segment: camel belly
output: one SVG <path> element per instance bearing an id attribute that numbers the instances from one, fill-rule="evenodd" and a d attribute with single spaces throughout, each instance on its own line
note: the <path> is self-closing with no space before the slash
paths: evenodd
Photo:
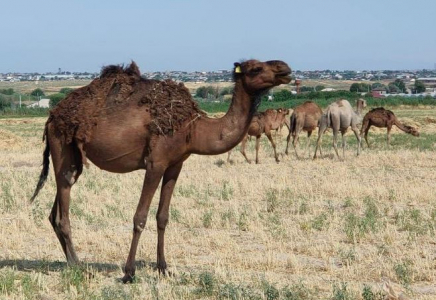
<path id="1" fill-rule="evenodd" d="M 143 114 L 124 114 L 104 116 L 99 119 L 92 133 L 92 137 L 90 142 L 84 145 L 84 149 L 86 153 L 87 158 L 100 168 L 111 172 L 122 173 L 130 172 L 136 170 L 145 168 L 145 157 L 147 153 L 149 137 L 146 128 L 146 119 Z"/>

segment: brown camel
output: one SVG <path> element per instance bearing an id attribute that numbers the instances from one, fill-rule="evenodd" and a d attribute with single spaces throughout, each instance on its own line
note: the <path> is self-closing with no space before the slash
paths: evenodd
<path id="1" fill-rule="evenodd" d="M 328 128 L 333 128 L 333 146 L 338 158 L 339 158 L 337 147 L 337 136 L 339 131 L 341 131 L 342 137 L 343 158 L 345 158 L 345 149 L 346 143 L 344 135 L 350 126 L 357 139 L 357 155 L 361 154 L 360 153 L 361 139 L 359 134 L 357 125 L 361 123 L 361 114 L 365 106 L 366 108 L 366 102 L 363 98 L 356 101 L 356 111 L 353 110 L 349 102 L 345 99 L 341 99 L 329 105 L 326 110 L 326 113 L 321 116 L 319 128 L 319 133 L 314 156 L 315 160 L 317 156 L 317 150 L 320 146 L 322 136 Z"/>
<path id="2" fill-rule="evenodd" d="M 211 155 L 225 153 L 239 143 L 245 135 L 262 97 L 271 87 L 290 82 L 290 68 L 283 61 L 266 61 L 249 60 L 241 63 L 235 63 L 233 73 L 235 84 L 232 102 L 226 115 L 219 119 L 209 118 L 200 110 L 183 84 L 177 84 L 170 80 L 164 81 L 148 80 L 141 78 L 139 70 L 134 61 L 129 67 L 111 66 L 104 68 L 100 77 L 94 80 L 90 84 L 71 93 L 52 110 L 45 126 L 44 137 L 47 144 L 43 154 L 43 168 L 35 191 L 31 201 L 36 197 L 47 178 L 49 169 L 49 157 L 51 152 L 57 187 L 56 197 L 49 219 L 65 253 L 68 263 L 74 264 L 79 262 L 73 244 L 69 216 L 70 192 L 72 186 L 78 179 L 88 159 L 101 169 L 112 172 L 125 173 L 141 169 L 146 170 L 142 191 L 133 221 L 133 236 L 130 250 L 125 267 L 123 282 L 132 282 L 135 272 L 135 257 L 140 236 L 145 227 L 151 201 L 161 179 L 162 183 L 158 210 L 156 216 L 158 233 L 157 252 L 157 269 L 164 274 L 167 267 L 164 254 L 164 236 L 172 193 L 184 161 L 192 154 Z"/>
<path id="3" fill-rule="evenodd" d="M 289 114 L 289 110 L 280 108 L 278 109 L 268 109 L 255 115 L 252 120 L 248 129 L 247 133 L 242 140 L 241 145 L 240 151 L 245 158 L 248 163 L 251 163 L 247 156 L 245 152 L 246 144 L 249 136 L 256 136 L 256 164 L 260 163 L 259 162 L 258 155 L 260 144 L 260 138 L 263 133 L 267 136 L 272 146 L 274 151 L 274 155 L 276 162 L 280 162 L 276 150 L 276 146 L 274 141 L 272 137 L 272 130 L 278 130 L 285 123 L 286 115 Z M 228 154 L 227 162 L 230 162 L 231 149 Z"/>
<path id="4" fill-rule="evenodd" d="M 291 135 L 293 139 L 292 144 L 294 148 L 297 159 L 299 156 L 297 150 L 297 146 L 299 138 L 299 133 L 303 130 L 307 132 L 307 140 L 306 153 L 309 149 L 310 143 L 310 138 L 313 130 L 315 130 L 319 125 L 319 121 L 322 115 L 322 111 L 320 107 L 315 103 L 311 101 L 308 101 L 296 107 L 293 112 L 290 119 L 290 124 L 289 133 L 287 137 L 287 142 L 286 147 L 285 154 L 288 155 L 288 147 Z"/>
<path id="5" fill-rule="evenodd" d="M 417 129 L 407 125 L 402 124 L 396 117 L 392 111 L 384 109 L 383 107 L 379 107 L 371 110 L 364 116 L 360 133 L 361 137 L 364 134 L 365 141 L 369 149 L 369 143 L 367 138 L 370 127 L 373 126 L 381 128 L 387 128 L 387 145 L 390 146 L 390 133 L 393 125 L 395 125 L 401 130 L 405 132 L 414 136 L 419 136 L 420 134 Z"/>

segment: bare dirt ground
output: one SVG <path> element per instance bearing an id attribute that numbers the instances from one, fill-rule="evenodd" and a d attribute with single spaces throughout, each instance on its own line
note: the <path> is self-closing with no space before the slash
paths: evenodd
<path id="1" fill-rule="evenodd" d="M 142 235 L 137 257 L 139 261 L 136 282 L 126 286 L 119 282 L 130 244 L 133 216 L 139 197 L 144 171 L 122 174 L 106 173 L 93 166 L 85 170 L 72 190 L 71 213 L 73 237 L 79 257 L 86 265 L 82 268 L 67 268 L 60 245 L 47 219 L 55 196 L 53 172 L 34 204 L 28 203 L 41 168 L 43 146 L 41 139 L 45 119 L 0 119 L 0 299 L 383 299 L 391 288 L 392 299 L 436 300 L 436 192 L 436 151 L 435 111 L 430 109 L 415 110 L 403 109 L 395 113 L 420 127 L 423 136 L 417 138 L 394 131 L 391 148 L 385 146 L 385 130 L 374 130 L 369 133 L 374 149 L 366 149 L 356 158 L 354 137 L 349 135 L 345 162 L 333 157 L 330 132 L 324 139 L 324 157 L 315 161 L 308 158 L 296 160 L 291 147 L 290 156 L 282 156 L 279 164 L 275 163 L 269 143 L 263 138 L 260 154 L 261 165 L 248 164 L 236 150 L 232 155 L 232 163 L 226 164 L 227 153 L 217 156 L 192 156 L 186 161 L 172 200 L 170 222 L 166 234 L 166 253 L 171 277 L 160 276 L 153 268 L 156 258 L 156 227 L 154 217 L 159 199 L 154 199 L 146 228 Z M 278 152 L 284 152 L 286 133 L 278 137 Z M 250 157 L 255 157 L 252 141 L 247 152 Z M 303 136 L 300 144 L 306 145 Z"/>

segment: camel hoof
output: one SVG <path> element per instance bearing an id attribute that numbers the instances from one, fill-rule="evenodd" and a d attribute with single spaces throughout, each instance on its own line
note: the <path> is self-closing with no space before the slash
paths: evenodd
<path id="1" fill-rule="evenodd" d="M 135 278 L 135 276 L 133 276 L 135 275 L 125 274 L 123 278 L 121 280 L 124 284 L 129 283 L 133 283 L 133 282 Z"/>

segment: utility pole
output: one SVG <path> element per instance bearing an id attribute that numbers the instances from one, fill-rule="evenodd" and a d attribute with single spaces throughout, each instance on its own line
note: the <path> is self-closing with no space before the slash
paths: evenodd
<path id="1" fill-rule="evenodd" d="M 19 107 L 21 110 L 21 102 L 22 98 L 21 100 L 21 94 L 19 94 Z"/>

